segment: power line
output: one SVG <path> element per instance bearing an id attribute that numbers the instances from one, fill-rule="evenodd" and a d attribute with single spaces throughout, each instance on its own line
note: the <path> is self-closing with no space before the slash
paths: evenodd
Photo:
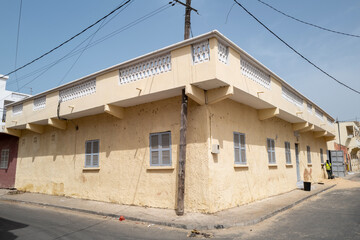
<path id="1" fill-rule="evenodd" d="M 71 52 L 54 62 L 49 65 L 47 65 L 48 67 L 44 71 L 34 78 L 19 88 L 21 89 L 33 82 L 41 76 L 48 70 L 60 62 L 81 52 L 82 50 L 90 48 L 126 30 L 142 22 L 155 15 L 156 15 L 172 6 L 173 1 L 172 1 L 145 15 L 139 18 L 120 28 L 101 38 L 96 41 L 92 42 L 89 46 L 81 48 L 77 50 L 72 53 Z M 88 39 L 92 36 L 90 36 L 77 46 L 74 50 Z M 37 69 L 36 72 L 40 72 Z"/>
<path id="2" fill-rule="evenodd" d="M 88 37 L 67 54 L 61 58 L 34 71 L 24 75 L 20 77 L 21 81 L 35 74 L 44 70 L 46 71 L 50 68 L 58 63 L 63 61 L 71 57 L 72 57 L 82 51 L 82 50 L 90 48 L 126 30 L 146 20 L 151 17 L 156 15 L 174 5 L 172 5 L 173 1 L 172 1 L 147 14 L 129 23 L 97 40 L 93 42 L 86 47 L 81 48 L 75 51 L 75 49 L 76 49 L 90 38 L 93 36 L 91 35 Z M 14 83 L 9 83 L 6 85 L 12 85 L 16 83 Z M 20 89 L 22 88 L 21 86 Z"/>
<path id="3" fill-rule="evenodd" d="M 333 30 L 323 27 L 307 22 L 294 17 L 279 10 L 272 6 L 267 3 L 264 2 L 260 0 L 256 0 L 259 2 L 267 6 L 277 12 L 287 17 L 299 22 L 313 27 L 318 28 L 322 30 L 338 34 L 353 37 L 360 38 L 360 35 L 350 34 L 338 31 Z"/>
<path id="4" fill-rule="evenodd" d="M 21 22 L 22 8 L 22 0 L 20 2 L 19 16 L 18 21 L 17 34 L 16 49 L 15 58 L 15 62 L 14 67 L 17 68 L 17 64 L 18 50 L 19 40 L 20 26 Z M 17 85 L 17 89 L 19 89 L 19 86 L 17 78 L 17 74 L 15 72 L 15 78 Z"/>
<path id="5" fill-rule="evenodd" d="M 271 30 L 257 18 L 251 13 L 242 5 L 236 0 L 233 1 L 236 3 L 246 12 L 252 17 L 260 24 L 265 28 L 279 40 L 283 43 L 289 48 L 293 51 L 310 64 L 329 77 L 338 83 L 351 90 L 355 92 L 356 93 L 360 94 L 360 91 L 356 90 L 353 88 L 340 81 L 322 69 L 315 64 L 292 47 L 286 42 Z"/>
<path id="6" fill-rule="evenodd" d="M 103 21 L 100 25 L 98 29 L 91 35 L 89 40 L 87 44 L 83 49 L 67 72 L 66 72 L 62 78 L 58 83 L 57 86 L 59 86 L 71 71 L 79 60 L 83 54 L 87 49 L 87 48 L 94 38 L 97 33 L 107 24 L 111 21 L 123 11 L 129 6 L 130 6 L 132 2 L 131 2 L 127 5 L 113 16 L 107 22 Z M 122 4 L 121 2 L 120 6 Z"/>
<path id="7" fill-rule="evenodd" d="M 54 51 L 64 45 L 77 37 L 91 28 L 96 25 L 100 22 L 108 17 L 128 3 L 133 0 L 127 0 L 125 3 L 119 6 L 103 17 L 98 20 L 94 23 L 84 29 L 80 32 L 70 38 L 54 48 L 45 53 L 29 62 L 22 66 L 6 74 L 5 75 L 5 76 L 9 76 L 10 74 L 14 73 L 23 68 L 35 62 Z"/>

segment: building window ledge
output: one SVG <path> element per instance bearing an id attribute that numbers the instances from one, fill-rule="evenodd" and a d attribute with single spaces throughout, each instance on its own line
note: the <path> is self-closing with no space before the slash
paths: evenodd
<path id="1" fill-rule="evenodd" d="M 151 167 L 147 167 L 147 171 L 158 170 L 172 170 L 176 169 L 172 166 L 149 166 Z"/>
<path id="2" fill-rule="evenodd" d="M 234 168 L 249 168 L 249 165 L 245 164 L 236 164 L 235 163 Z"/>
<path id="3" fill-rule="evenodd" d="M 312 165 L 312 163 L 307 163 L 307 165 L 311 167 Z"/>
<path id="4" fill-rule="evenodd" d="M 83 171 L 98 171 L 101 169 L 98 167 L 85 167 L 84 166 Z"/>
<path id="5" fill-rule="evenodd" d="M 268 167 L 271 168 L 277 168 L 278 166 L 278 164 L 268 164 Z"/>
<path id="6" fill-rule="evenodd" d="M 288 163 L 287 162 L 286 167 L 293 167 L 293 164 L 292 163 Z"/>

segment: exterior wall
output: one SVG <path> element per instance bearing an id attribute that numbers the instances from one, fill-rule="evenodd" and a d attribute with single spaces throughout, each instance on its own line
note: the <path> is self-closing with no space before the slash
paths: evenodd
<path id="1" fill-rule="evenodd" d="M 15 183 L 15 177 L 17 161 L 18 147 L 18 138 L 5 134 L 0 134 L 0 154 L 2 149 L 9 149 L 9 161 L 8 168 L 6 169 L 0 169 L 0 188 L 13 188 Z"/>
<path id="2" fill-rule="evenodd" d="M 176 183 L 179 140 L 181 97 L 169 99 L 128 108 L 125 112 L 125 118 L 121 120 L 107 114 L 103 114 L 77 119 L 69 122 L 67 130 L 59 130 L 48 126 L 43 134 L 35 134 L 29 131 L 23 131 L 19 146 L 19 155 L 16 187 L 21 190 L 105 201 L 124 204 L 130 204 L 174 209 L 176 201 Z M 208 185 L 207 133 L 205 107 L 198 106 L 190 100 L 189 111 L 187 144 L 186 181 L 186 209 L 192 211 L 207 211 L 209 202 Z M 172 153 L 172 167 L 149 167 L 149 133 L 171 131 Z M 100 139 L 100 168 L 89 170 L 84 168 L 84 162 L 85 140 Z M 78 125 L 78 131 L 75 130 L 74 124 Z"/>
<path id="3" fill-rule="evenodd" d="M 230 100 L 226 100 L 208 107 L 210 119 L 211 141 L 220 145 L 220 154 L 210 154 L 209 169 L 210 167 L 211 208 L 211 212 L 214 212 L 289 191 L 295 188 L 297 180 L 294 144 L 299 143 L 300 172 L 302 180 L 316 182 L 325 177 L 325 171 L 321 168 L 320 151 L 321 147 L 323 150 L 325 162 L 326 158 L 326 141 L 322 138 L 314 138 L 311 132 L 305 133 L 301 133 L 297 140 L 295 136 L 291 124 L 278 118 L 273 118 L 259 122 L 256 110 L 247 106 L 240 104 Z M 247 167 L 235 167 L 234 160 L 234 153 L 233 132 L 245 133 Z M 271 138 L 275 139 L 276 166 L 269 166 L 268 161 L 266 143 L 266 138 Z M 285 141 L 289 141 L 291 145 L 291 157 L 292 165 L 286 165 L 285 152 Z M 311 156 L 312 164 L 307 164 L 307 156 L 306 147 L 308 144 L 311 149 Z"/>

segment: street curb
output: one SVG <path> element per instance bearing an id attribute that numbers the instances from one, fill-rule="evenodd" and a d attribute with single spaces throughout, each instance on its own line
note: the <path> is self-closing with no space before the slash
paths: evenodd
<path id="1" fill-rule="evenodd" d="M 169 222 L 156 221 L 152 220 L 147 220 L 130 216 L 123 215 L 127 220 L 134 221 L 143 222 L 147 223 L 172 227 L 189 230 L 195 228 L 199 230 L 207 230 L 218 229 L 218 226 L 221 226 L 221 228 L 228 228 L 238 226 L 248 226 L 256 224 L 272 217 L 299 204 L 300 203 L 310 198 L 328 190 L 336 186 L 335 184 L 326 188 L 325 188 L 320 191 L 313 194 L 307 196 L 297 201 L 282 208 L 276 210 L 257 219 L 233 224 L 224 224 L 222 223 L 210 225 L 185 224 L 181 224 Z M 119 219 L 121 215 L 101 212 L 83 209 L 69 207 L 49 204 L 45 203 L 40 203 L 21 200 L 10 199 L 8 198 L 0 197 L 0 201 L 6 202 L 10 202 L 21 203 L 32 205 L 49 207 L 67 210 L 102 216 L 115 218 Z"/>

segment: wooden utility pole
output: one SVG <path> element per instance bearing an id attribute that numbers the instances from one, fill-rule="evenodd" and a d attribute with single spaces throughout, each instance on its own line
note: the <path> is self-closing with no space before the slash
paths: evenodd
<path id="1" fill-rule="evenodd" d="M 177 215 L 184 215 L 184 205 L 185 183 L 185 174 L 186 152 L 186 140 L 187 122 L 187 118 L 188 98 L 185 93 L 185 89 L 182 89 L 181 117 L 180 134 L 179 164 L 178 167 L 178 176 L 177 207 L 176 211 Z M 191 0 L 186 0 L 185 18 L 184 35 L 184 40 L 188 39 L 190 35 L 190 17 L 192 8 L 191 7 Z"/>

